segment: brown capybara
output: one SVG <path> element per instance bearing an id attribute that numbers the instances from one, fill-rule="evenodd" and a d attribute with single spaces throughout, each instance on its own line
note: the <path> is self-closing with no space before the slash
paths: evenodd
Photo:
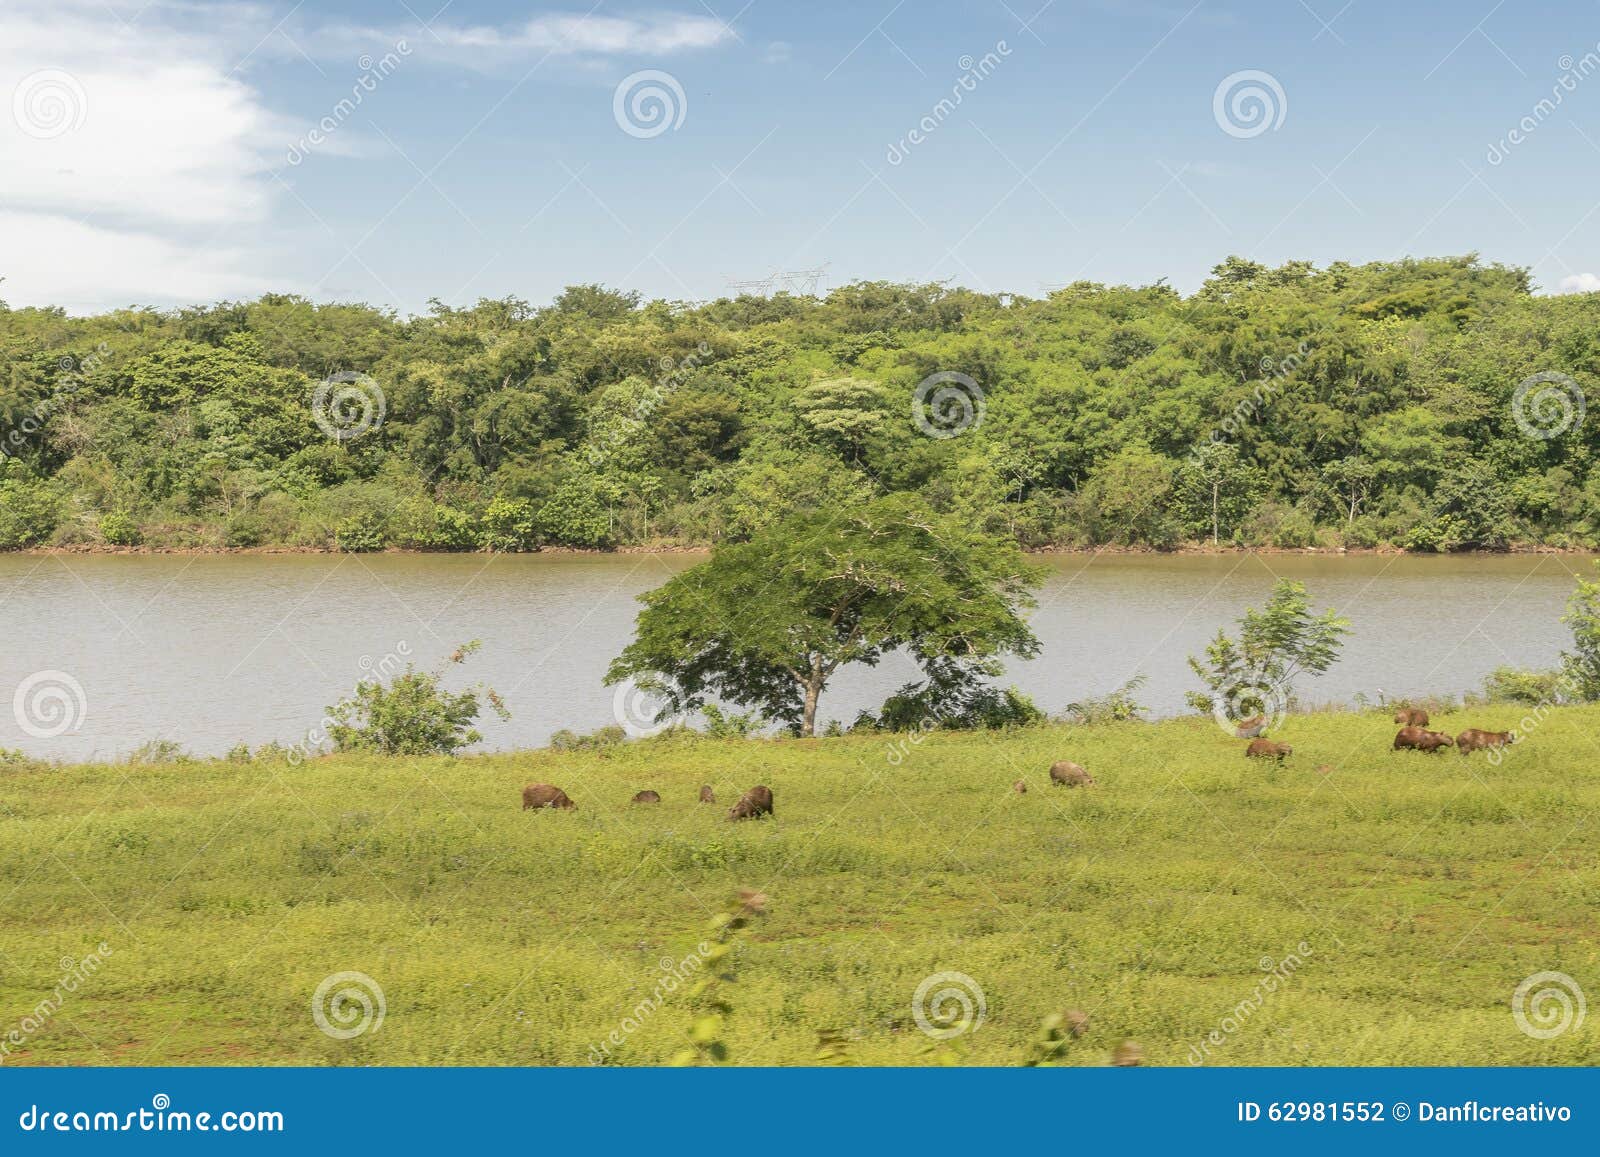
<path id="1" fill-rule="evenodd" d="M 1247 719 L 1239 721 L 1236 726 L 1235 736 L 1239 738 L 1253 739 L 1263 735 L 1267 727 L 1267 720 L 1264 715 L 1258 714 Z"/>
<path id="2" fill-rule="evenodd" d="M 1026 782 L 1021 779 L 1014 782 L 1012 790 L 1018 794 L 1025 794 L 1028 790 Z"/>
<path id="3" fill-rule="evenodd" d="M 1062 759 L 1053 764 L 1049 773 L 1052 783 L 1059 786 L 1073 787 L 1082 785 L 1093 786 L 1097 783 L 1087 770 L 1077 763 Z"/>
<path id="4" fill-rule="evenodd" d="M 1442 747 L 1454 745 L 1454 740 L 1448 735 L 1441 732 L 1427 730 L 1418 726 L 1403 727 L 1396 735 L 1393 744 L 1393 750 L 1411 749 L 1432 753 Z"/>
<path id="5" fill-rule="evenodd" d="M 631 802 L 637 804 L 656 804 L 661 802 L 661 797 L 659 793 L 653 790 L 646 789 L 639 792 L 633 797 Z"/>
<path id="6" fill-rule="evenodd" d="M 699 790 L 698 797 L 699 802 L 705 804 L 716 803 L 714 790 L 711 785 L 707 784 L 702 786 Z"/>
<path id="7" fill-rule="evenodd" d="M 1292 755 L 1293 750 L 1291 745 L 1276 742 L 1266 739 L 1258 738 L 1252 740 L 1248 745 L 1245 752 L 1246 758 L 1273 758 L 1281 762 L 1287 756 Z"/>
<path id="8" fill-rule="evenodd" d="M 1396 711 L 1392 722 L 1407 727 L 1427 728 L 1430 720 L 1427 711 L 1419 708 L 1405 707 Z"/>
<path id="9" fill-rule="evenodd" d="M 524 810 L 538 808 L 576 809 L 577 805 L 567 795 L 562 789 L 548 784 L 535 783 L 525 786 L 522 793 L 523 805 Z"/>
<path id="10" fill-rule="evenodd" d="M 1067 1011 L 1064 1015 L 1067 1030 L 1074 1039 L 1079 1038 L 1087 1031 L 1090 1023 L 1090 1016 L 1081 1010 L 1073 1009 Z"/>
<path id="11" fill-rule="evenodd" d="M 1116 1067 L 1137 1067 L 1142 1065 L 1142 1049 L 1137 1043 L 1130 1040 L 1124 1042 L 1117 1046 L 1113 1053 L 1111 1064 Z"/>
<path id="12" fill-rule="evenodd" d="M 729 812 L 728 820 L 741 820 L 774 815 L 772 790 L 763 785 L 757 785 L 745 792 Z"/>
<path id="13" fill-rule="evenodd" d="M 1467 729 L 1460 733 L 1455 740 L 1457 749 L 1461 755 L 1466 756 L 1472 751 L 1499 748 L 1509 745 L 1513 740 L 1511 732 L 1494 732 L 1477 729 Z"/>

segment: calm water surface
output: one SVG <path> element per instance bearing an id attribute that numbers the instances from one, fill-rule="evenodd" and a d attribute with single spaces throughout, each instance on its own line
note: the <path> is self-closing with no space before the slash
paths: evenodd
<path id="1" fill-rule="evenodd" d="M 613 693 L 600 682 L 607 664 L 630 638 L 637 596 L 695 561 L 694 556 L 368 556 L 0 556 L 0 745 L 60 760 L 121 756 L 148 739 L 169 739 L 198 754 L 219 754 L 237 742 L 297 741 L 374 666 L 409 653 L 422 666 L 434 666 L 463 640 L 482 639 L 484 649 L 451 677 L 484 680 L 502 692 L 514 718 L 482 722 L 485 749 L 541 746 L 556 729 L 590 730 L 613 721 Z M 1327 676 L 1301 683 L 1301 698 L 1312 701 L 1473 690 L 1496 664 L 1550 665 L 1569 636 L 1558 620 L 1576 574 L 1590 565 L 1577 556 L 1456 557 L 1220 556 L 1216 557 L 1068 556 L 1054 558 L 1032 622 L 1044 648 L 1038 660 L 1014 665 L 1010 677 L 1049 710 L 1113 688 L 1139 672 L 1149 677 L 1141 699 L 1158 714 L 1177 714 L 1193 681 L 1184 659 L 1268 592 L 1276 575 L 1306 581 L 1317 607 L 1336 606 L 1355 629 L 1342 660 Z M 46 739 L 28 734 L 15 719 L 14 690 L 41 672 L 63 672 L 82 686 L 84 707 L 76 728 Z M 918 674 L 904 657 L 891 657 L 876 669 L 844 672 L 824 696 L 822 716 L 848 720 Z"/>

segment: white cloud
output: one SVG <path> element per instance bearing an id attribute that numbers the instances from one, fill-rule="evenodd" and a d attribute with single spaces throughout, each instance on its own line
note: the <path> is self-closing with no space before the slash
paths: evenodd
<path id="1" fill-rule="evenodd" d="M 0 272 L 6 277 L 4 297 L 13 304 L 67 304 L 85 310 L 114 305 L 199 300 L 260 290 L 261 260 L 237 243 L 270 215 L 275 184 L 269 175 L 294 127 L 269 109 L 258 93 L 231 71 L 257 9 L 217 7 L 200 35 L 185 28 L 199 24 L 187 10 L 158 2 L 137 22 L 123 22 L 101 5 L 83 0 L 7 0 L 0 13 Z"/>
<path id="2" fill-rule="evenodd" d="M 55 304 L 77 314 L 130 305 L 206 302 L 284 288 L 281 281 L 270 282 L 259 275 L 261 254 L 245 249 L 198 243 L 128 228 L 106 228 L 68 217 L 42 213 L 14 213 L 0 210 L 0 268 L 6 276 L 0 295 L 12 305 Z"/>
<path id="3" fill-rule="evenodd" d="M 1600 291 L 1600 276 L 1590 272 L 1584 272 L 1564 277 L 1558 284 L 1557 293 L 1561 294 L 1580 293 L 1587 293 Z"/>
<path id="4" fill-rule="evenodd" d="M 13 305 L 58 304 L 83 312 L 135 303 L 165 305 L 252 294 L 271 288 L 261 279 L 283 247 L 268 244 L 281 187 L 273 174 L 312 126 L 281 115 L 245 74 L 253 60 L 328 56 L 357 66 L 359 56 L 389 53 L 402 38 L 416 58 L 475 68 L 552 55 L 586 65 L 628 55 L 651 57 L 714 46 L 733 36 L 730 28 L 711 16 L 666 13 L 626 18 L 552 13 L 503 27 L 450 24 L 386 31 L 309 25 L 298 6 L 176 0 L 0 0 L 0 277 L 0 295 Z M 360 155 L 365 143 L 352 125 L 317 145 L 318 153 Z M 272 286 L 293 291 L 302 286 L 280 278 Z"/>
<path id="5" fill-rule="evenodd" d="M 295 44 L 313 56 L 339 58 L 384 47 L 404 39 L 416 55 L 480 68 L 527 57 L 558 57 L 659 56 L 713 47 L 733 38 L 732 29 L 712 16 L 663 13 L 634 18 L 576 14 L 547 14 L 516 24 L 501 26 L 452 24 L 447 21 L 391 29 L 333 26 L 295 33 Z"/>

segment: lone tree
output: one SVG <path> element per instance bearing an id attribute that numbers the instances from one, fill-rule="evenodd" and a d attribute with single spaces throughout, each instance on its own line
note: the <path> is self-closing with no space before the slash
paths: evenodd
<path id="1" fill-rule="evenodd" d="M 952 664 L 989 674 L 1001 654 L 1033 655 L 1039 644 L 1018 612 L 1034 603 L 1029 592 L 1038 579 L 1013 544 L 984 535 L 902 493 L 856 507 L 796 514 L 762 529 L 745 543 L 718 545 L 709 559 L 642 596 L 635 639 L 609 667 L 608 684 L 633 679 L 666 697 L 673 710 L 695 710 L 708 695 L 759 708 L 767 718 L 794 725 L 802 737 L 814 735 L 818 701 L 833 673 L 847 663 L 874 665 L 888 652 L 902 648 L 930 674 L 948 674 Z"/>
<path id="2" fill-rule="evenodd" d="M 1206 650 L 1204 661 L 1192 656 L 1187 661 L 1206 690 L 1186 693 L 1189 705 L 1202 712 L 1218 710 L 1219 700 L 1234 718 L 1270 710 L 1275 698 L 1279 707 L 1287 706 L 1296 674 L 1322 675 L 1337 659 L 1350 624 L 1331 609 L 1316 617 L 1311 613 L 1304 583 L 1280 578 L 1265 608 L 1245 610 L 1237 640 L 1220 629 Z"/>

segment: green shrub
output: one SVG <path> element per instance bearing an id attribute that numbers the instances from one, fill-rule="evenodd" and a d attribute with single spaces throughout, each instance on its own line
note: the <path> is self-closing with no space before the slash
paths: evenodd
<path id="1" fill-rule="evenodd" d="M 450 754 L 483 738 L 473 725 L 480 713 L 480 694 L 502 718 L 510 718 L 497 692 L 479 685 L 454 693 L 441 688 L 443 671 L 419 672 L 409 663 L 405 671 L 386 685 L 375 680 L 360 684 L 354 695 L 328 707 L 329 735 L 338 751 L 361 751 L 405 755 Z M 450 663 L 461 663 L 481 645 L 475 641 L 459 648 L 450 658 Z"/>
<path id="2" fill-rule="evenodd" d="M 538 544 L 534 510 L 531 503 L 524 499 L 510 499 L 500 495 L 492 500 L 484 512 L 479 524 L 478 541 L 483 548 L 494 551 L 513 552 L 530 550 Z"/>
<path id="3" fill-rule="evenodd" d="M 1116 689 L 1102 696 L 1087 698 L 1067 705 L 1065 712 L 1068 721 L 1085 725 L 1141 720 L 1147 708 L 1138 703 L 1135 697 L 1147 680 L 1147 676 L 1141 674 L 1135 676 Z"/>
<path id="4" fill-rule="evenodd" d="M 569 729 L 561 729 L 551 735 L 549 743 L 550 748 L 557 751 L 603 750 L 619 745 L 627 741 L 627 733 L 620 725 L 610 724 L 586 735 L 575 732 Z"/>
<path id="5" fill-rule="evenodd" d="M 351 553 L 382 551 L 387 544 L 387 531 L 383 520 L 375 514 L 369 512 L 350 517 L 341 522 L 335 532 L 335 545 L 338 550 Z"/>
<path id="6" fill-rule="evenodd" d="M 18 549 L 39 544 L 48 540 L 60 521 L 60 503 L 53 489 L 46 483 L 25 477 L 6 477 L 0 474 L 0 549 Z"/>
<path id="7" fill-rule="evenodd" d="M 135 546 L 144 540 L 139 524 L 127 513 L 122 511 L 113 511 L 105 514 L 101 517 L 99 526 L 101 537 L 107 544 L 121 546 Z"/>
<path id="8" fill-rule="evenodd" d="M 746 738 L 758 732 L 765 722 L 758 712 L 738 713 L 724 710 L 715 703 L 706 703 L 700 710 L 706 720 L 705 735 L 714 738 Z"/>
<path id="9" fill-rule="evenodd" d="M 1556 670 L 1537 671 L 1516 668 L 1508 665 L 1503 665 L 1494 669 L 1484 680 L 1484 693 L 1489 702 L 1509 702 L 1535 704 L 1542 702 L 1554 703 L 1562 700 L 1564 691 L 1561 672 Z"/>

